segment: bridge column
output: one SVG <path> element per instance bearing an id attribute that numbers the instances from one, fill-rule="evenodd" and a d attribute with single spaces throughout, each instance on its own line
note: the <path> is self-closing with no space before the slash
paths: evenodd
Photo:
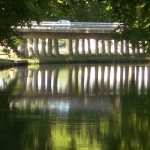
<path id="1" fill-rule="evenodd" d="M 101 41 L 102 47 L 102 53 L 106 54 L 105 47 L 105 41 L 103 40 Z"/>
<path id="2" fill-rule="evenodd" d="M 142 41 L 142 47 L 143 53 L 146 53 L 146 42 L 144 41 Z"/>
<path id="3" fill-rule="evenodd" d="M 114 40 L 114 53 L 115 55 L 118 54 L 118 40 Z"/>
<path id="4" fill-rule="evenodd" d="M 85 39 L 82 39 L 82 54 L 85 54 Z"/>
<path id="5" fill-rule="evenodd" d="M 125 54 L 129 54 L 129 40 L 125 40 Z"/>
<path id="6" fill-rule="evenodd" d="M 132 44 L 132 53 L 134 56 L 135 52 L 135 46 L 136 45 Z"/>
<path id="7" fill-rule="evenodd" d="M 69 55 L 73 55 L 72 46 L 72 39 L 69 39 L 69 48 L 68 46 L 69 51 Z"/>
<path id="8" fill-rule="evenodd" d="M 39 55 L 39 48 L 38 50 L 39 39 L 38 38 L 34 38 L 33 41 L 34 41 L 33 44 L 34 52 L 34 54 L 37 58 Z"/>
<path id="9" fill-rule="evenodd" d="M 54 39 L 54 53 L 55 55 L 59 55 L 59 50 L 58 43 L 58 39 Z"/>
<path id="10" fill-rule="evenodd" d="M 121 41 L 120 45 L 121 43 L 120 48 L 120 53 L 123 54 L 124 54 L 124 41 L 122 39 Z"/>
<path id="11" fill-rule="evenodd" d="M 137 46 L 137 54 L 140 54 L 140 46 L 138 41 Z"/>
<path id="12" fill-rule="evenodd" d="M 48 42 L 47 47 L 48 45 L 48 56 L 51 56 L 52 54 L 52 39 L 50 38 L 48 38 Z"/>
<path id="13" fill-rule="evenodd" d="M 108 54 L 111 54 L 111 40 L 108 40 Z"/>
<path id="14" fill-rule="evenodd" d="M 27 57 L 27 39 L 23 39 L 21 42 L 21 50 L 20 51 L 23 56 Z"/>
<path id="15" fill-rule="evenodd" d="M 42 50 L 41 54 L 42 56 L 46 56 L 46 39 L 42 39 Z"/>
<path id="16" fill-rule="evenodd" d="M 96 39 L 95 40 L 95 54 L 98 55 L 99 54 L 99 50 L 98 41 L 100 40 Z"/>
<path id="17" fill-rule="evenodd" d="M 79 53 L 79 39 L 76 39 L 75 42 L 75 54 L 78 55 Z"/>
<path id="18" fill-rule="evenodd" d="M 31 39 L 27 39 L 30 41 L 28 41 L 29 45 L 28 52 L 28 57 L 30 58 L 34 56 L 33 49 L 33 39 L 29 38 Z"/>
<path id="19" fill-rule="evenodd" d="M 87 39 L 88 45 L 88 54 L 90 55 L 91 54 L 91 50 L 90 39 Z"/>

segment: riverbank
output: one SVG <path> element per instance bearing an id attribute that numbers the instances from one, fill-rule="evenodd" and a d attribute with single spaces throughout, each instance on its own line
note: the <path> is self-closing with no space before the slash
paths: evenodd
<path id="1" fill-rule="evenodd" d="M 26 65 L 43 64 L 55 64 L 72 63 L 149 63 L 150 61 L 150 56 L 144 55 L 122 55 L 124 56 L 120 55 L 116 56 L 117 55 L 97 55 L 78 55 L 74 56 L 62 55 L 58 55 L 60 56 L 55 56 L 47 57 L 49 56 L 42 58 L 44 57 L 41 57 L 33 59 L 28 59 L 4 58 L 0 58 L 0 68 L 10 67 L 22 65 Z"/>

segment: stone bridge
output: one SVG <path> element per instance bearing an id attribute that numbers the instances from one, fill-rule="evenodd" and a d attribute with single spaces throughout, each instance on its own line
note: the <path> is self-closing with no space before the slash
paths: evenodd
<path id="1" fill-rule="evenodd" d="M 116 23 L 109 23 L 75 22 L 70 22 L 70 24 L 63 24 L 56 22 L 43 21 L 43 22 L 38 25 L 34 22 L 32 24 L 31 28 L 23 27 L 24 28 L 18 27 L 17 30 L 23 34 L 23 39 L 20 46 L 18 48 L 24 56 L 28 58 L 37 57 L 57 55 L 71 55 L 69 56 L 76 55 L 89 55 L 93 54 L 97 55 L 102 54 L 100 55 L 112 54 L 116 55 L 131 54 L 135 54 L 144 53 L 147 51 L 142 47 L 140 47 L 134 48 L 131 44 L 129 40 L 125 39 L 122 40 L 115 38 L 113 33 L 119 28 L 123 26 L 122 24 Z"/>

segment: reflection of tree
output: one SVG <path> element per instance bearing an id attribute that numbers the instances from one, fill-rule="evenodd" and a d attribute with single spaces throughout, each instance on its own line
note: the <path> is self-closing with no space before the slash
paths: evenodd
<path id="1" fill-rule="evenodd" d="M 150 149 L 149 138 L 150 140 L 150 114 L 147 107 L 149 106 L 148 103 L 150 103 L 149 100 L 148 96 L 143 93 L 142 92 L 140 96 L 138 93 L 138 90 L 134 79 L 132 79 L 131 82 L 129 90 L 125 90 L 126 92 L 125 94 L 121 96 L 121 108 L 122 108 L 121 112 L 117 112 L 113 119 L 113 121 L 109 130 L 109 137 L 113 141 L 108 144 L 110 146 L 109 149 L 124 149 L 122 150 L 130 149 L 137 150 L 146 149 Z M 142 88 L 141 91 L 143 91 Z M 116 123 L 118 124 L 113 124 Z"/>
<path id="2" fill-rule="evenodd" d="M 51 109 L 49 110 L 44 109 L 40 109 L 41 103 L 45 100 L 39 98 L 39 106 L 36 101 L 37 106 L 33 108 L 32 98 L 26 108 L 18 107 L 17 108 L 13 107 L 9 110 L 9 102 L 11 98 L 11 94 L 16 86 L 16 80 L 13 81 L 4 91 L 0 91 L 0 149 L 5 150 L 13 150 L 11 149 L 20 150 L 34 150 L 32 149 L 40 150 L 44 150 L 48 149 L 55 150 L 66 149 L 79 150 L 90 149 L 94 150 L 101 149 L 105 150 L 108 149 L 123 150 L 134 149 L 132 150 L 150 149 L 149 138 L 150 140 L 150 116 L 149 107 L 148 107 L 150 103 L 149 98 L 149 94 L 146 95 L 143 90 L 144 86 L 141 86 L 141 92 L 139 96 L 139 90 L 135 79 L 135 75 L 133 72 L 131 79 L 130 85 L 125 84 L 121 86 L 123 91 L 121 95 L 113 95 L 109 96 L 109 100 L 115 103 L 115 99 L 120 99 L 121 107 L 119 104 L 120 109 L 113 108 L 110 113 L 106 108 L 104 111 L 95 109 L 95 104 L 92 109 L 86 109 L 88 97 L 88 95 L 84 96 L 82 92 L 78 96 L 77 100 L 79 101 L 77 109 L 70 109 L 65 115 L 65 119 L 58 116 L 64 116 L 63 112 L 59 111 L 59 115 Z M 77 82 L 72 82 L 71 86 L 74 93 L 79 93 L 78 81 L 82 80 L 82 84 L 84 77 L 79 78 L 78 73 L 80 69 L 76 67 L 75 72 L 72 72 L 72 67 L 69 73 L 69 82 L 74 79 Z M 56 69 L 54 73 L 55 76 L 54 81 L 56 84 L 58 81 L 59 71 Z M 95 83 L 96 87 L 105 92 L 109 88 L 101 88 Z M 90 79 L 90 74 L 87 78 L 87 86 Z M 82 73 L 86 70 L 84 66 L 81 71 Z M 73 101 L 73 97 L 71 95 L 69 99 Z M 103 98 L 104 102 L 107 103 L 107 99 Z M 91 71 L 90 66 L 87 71 Z M 49 72 L 51 78 L 52 73 L 53 72 Z M 104 79 L 104 73 L 101 78 Z M 98 92 L 96 88 L 94 93 Z M 94 99 L 90 100 L 94 103 Z M 106 83 L 105 87 L 109 86 Z M 17 87 L 21 87 L 18 84 Z M 110 78 L 107 79 L 109 82 Z M 105 83 L 100 83 L 103 85 Z M 150 89 L 146 89 L 149 91 Z"/>
<path id="3" fill-rule="evenodd" d="M 12 83 L 11 81 L 4 90 L 2 90 L 4 89 L 0 90 L 0 109 L 8 109 L 9 107 L 9 102 L 12 97 L 12 94 L 14 90 L 14 88 L 16 84 L 17 80 L 15 78 L 13 81 L 12 79 Z"/>

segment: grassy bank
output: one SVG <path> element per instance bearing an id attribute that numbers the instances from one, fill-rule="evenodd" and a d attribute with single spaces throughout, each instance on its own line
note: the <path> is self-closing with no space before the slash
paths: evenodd
<path id="1" fill-rule="evenodd" d="M 31 64 L 51 64 L 56 63 L 54 64 L 63 63 L 143 63 L 150 62 L 150 57 L 144 56 L 145 55 L 137 56 L 125 56 L 117 55 L 119 56 L 113 55 L 98 55 L 100 56 L 94 55 L 79 55 L 71 56 L 65 55 L 61 55 L 59 56 L 55 56 L 47 57 L 41 58 L 43 57 L 36 59 L 28 59 L 28 63 Z"/>
<path id="2" fill-rule="evenodd" d="M 132 55 L 117 55 L 119 56 L 113 55 L 78 55 L 71 56 L 65 55 L 58 55 L 60 56 L 42 57 L 41 57 L 33 59 L 11 59 L 13 58 L 5 59 L 0 59 L 0 68 L 13 67 L 11 66 L 26 65 L 43 64 L 54 64 L 71 63 L 146 63 L 150 62 L 150 56 L 138 55 L 130 56 Z"/>

